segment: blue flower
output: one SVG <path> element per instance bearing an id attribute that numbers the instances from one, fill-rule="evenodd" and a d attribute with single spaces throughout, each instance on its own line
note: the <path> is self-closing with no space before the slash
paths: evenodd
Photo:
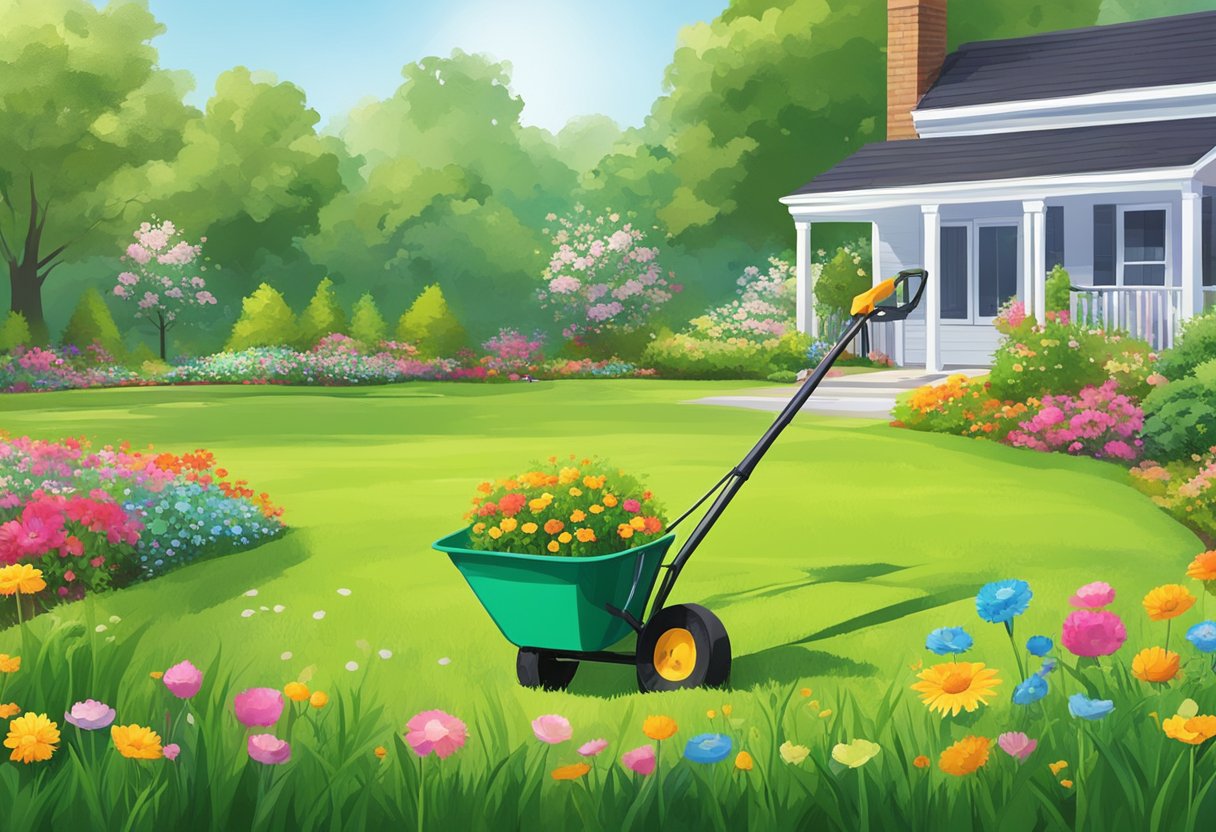
<path id="1" fill-rule="evenodd" d="M 1078 693 L 1069 697 L 1069 712 L 1074 717 L 1090 720 L 1100 720 L 1106 716 L 1114 710 L 1114 701 L 1090 699 L 1082 694 Z"/>
<path id="2" fill-rule="evenodd" d="M 1012 694 L 1012 701 L 1019 705 L 1028 705 L 1043 699 L 1049 691 L 1049 685 L 1045 678 L 1037 674 L 1032 674 L 1029 678 L 1017 685 Z"/>
<path id="3" fill-rule="evenodd" d="M 1036 674 L 1045 678 L 1049 674 L 1055 670 L 1057 666 L 1057 660 L 1052 658 L 1048 658 L 1043 661 L 1041 668 Z"/>
<path id="4" fill-rule="evenodd" d="M 1186 637 L 1200 652 L 1209 653 L 1216 651 L 1216 622 L 1208 620 L 1194 625 L 1186 632 Z"/>
<path id="5" fill-rule="evenodd" d="M 1026 643 L 1026 648 L 1031 655 L 1038 657 L 1044 657 L 1050 652 L 1054 645 L 1052 639 L 1046 636 L 1036 635 L 1028 639 Z"/>
<path id="6" fill-rule="evenodd" d="M 934 630 L 928 634 L 925 645 L 926 649 L 938 655 L 956 654 L 965 652 L 973 646 L 973 638 L 961 627 L 942 627 Z"/>
<path id="7" fill-rule="evenodd" d="M 693 762 L 707 764 L 720 762 L 728 757 L 732 749 L 732 741 L 728 735 L 707 733 L 695 736 L 687 742 L 684 752 L 684 757 Z"/>
<path id="8" fill-rule="evenodd" d="M 982 619 L 991 623 L 1011 623 L 1014 617 L 1025 612 L 1033 594 L 1027 582 L 1016 579 L 1009 579 L 990 583 L 981 588 L 976 598 L 977 612 Z"/>

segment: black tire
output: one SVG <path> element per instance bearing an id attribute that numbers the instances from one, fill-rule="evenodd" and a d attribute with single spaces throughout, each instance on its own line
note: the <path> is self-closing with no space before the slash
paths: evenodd
<path id="1" fill-rule="evenodd" d="M 660 691 L 699 687 L 719 687 L 728 683 L 731 664 L 731 646 L 725 627 L 715 614 L 706 608 L 695 604 L 685 604 L 663 608 L 648 621 L 638 639 L 637 652 L 637 675 L 639 689 L 644 692 Z M 680 666 L 679 661 L 671 662 L 669 652 L 660 650 L 660 640 L 669 633 L 687 645 L 689 638 L 696 649 L 690 664 Z"/>
<path id="2" fill-rule="evenodd" d="M 541 688 L 548 691 L 564 690 L 571 684 L 580 663 L 573 660 L 558 659 L 548 651 L 525 648 L 518 650 L 516 667 L 518 680 L 521 686 L 529 688 Z"/>

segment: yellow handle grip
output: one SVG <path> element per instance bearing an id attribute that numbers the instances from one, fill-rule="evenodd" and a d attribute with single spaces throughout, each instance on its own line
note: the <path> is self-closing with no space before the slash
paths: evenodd
<path id="1" fill-rule="evenodd" d="M 867 314 L 873 311 L 878 303 L 892 295 L 895 289 L 895 285 L 898 278 L 892 278 L 879 283 L 868 290 L 856 296 L 853 300 L 850 315 Z"/>

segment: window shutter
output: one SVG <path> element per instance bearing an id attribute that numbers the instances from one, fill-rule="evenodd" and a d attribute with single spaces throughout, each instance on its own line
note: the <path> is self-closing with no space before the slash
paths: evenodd
<path id="1" fill-rule="evenodd" d="M 964 226 L 943 226 L 940 231 L 941 262 L 940 291 L 940 314 L 943 319 L 969 319 L 968 279 L 968 241 L 969 229 Z"/>
<path id="2" fill-rule="evenodd" d="M 1116 281 L 1116 267 L 1117 263 L 1116 206 L 1112 204 L 1094 205 L 1093 212 L 1093 285 L 1114 285 Z"/>
<path id="3" fill-rule="evenodd" d="M 1064 247 L 1064 210 L 1062 206 L 1048 206 L 1046 210 L 1045 225 L 1045 233 L 1046 252 L 1045 271 L 1049 273 L 1056 264 L 1063 265 L 1065 256 Z"/>
<path id="4" fill-rule="evenodd" d="M 1202 228 L 1201 232 L 1203 269 L 1202 274 L 1202 282 L 1204 286 L 1216 286 L 1216 252 L 1213 248 L 1214 224 L 1216 220 L 1213 211 L 1213 197 L 1202 198 Z"/>

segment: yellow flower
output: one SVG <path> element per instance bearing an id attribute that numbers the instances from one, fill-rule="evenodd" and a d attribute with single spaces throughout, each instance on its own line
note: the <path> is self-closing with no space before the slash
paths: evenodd
<path id="1" fill-rule="evenodd" d="M 552 553 L 557 553 L 560 549 L 560 544 L 555 540 L 551 540 L 547 546 L 547 550 Z"/>
<path id="2" fill-rule="evenodd" d="M 571 513 L 569 518 L 572 523 L 580 523 L 586 518 L 586 514 L 582 510 L 576 509 Z"/>
<path id="3" fill-rule="evenodd" d="M 568 532 L 563 532 L 558 536 L 558 541 L 562 544 L 568 544 L 573 540 L 573 536 Z"/>
<path id="4" fill-rule="evenodd" d="M 779 751 L 781 757 L 786 763 L 794 765 L 800 764 L 806 759 L 809 754 L 809 748 L 805 746 L 799 745 L 786 741 L 780 746 Z"/>
<path id="5" fill-rule="evenodd" d="M 584 763 L 576 763 L 557 768 L 551 772 L 551 777 L 556 780 L 574 780 L 582 777 L 591 771 L 591 765 Z"/>
<path id="6" fill-rule="evenodd" d="M 1059 781 L 1061 786 L 1067 789 L 1073 788 L 1074 784 L 1072 780 L 1068 779 L 1063 779 Z"/>
<path id="7" fill-rule="evenodd" d="M 706 713 L 708 719 L 713 720 L 717 718 L 717 712 L 713 709 L 709 709 Z"/>
<path id="8" fill-rule="evenodd" d="M 161 680 L 164 674 L 163 671 L 151 671 L 149 674 L 149 678 L 153 680 Z"/>
<path id="9" fill-rule="evenodd" d="M 1166 736 L 1188 744 L 1199 745 L 1216 735 L 1216 716 L 1200 715 L 1189 717 L 1179 714 L 1164 720 L 1162 727 Z"/>
<path id="10" fill-rule="evenodd" d="M 125 726 L 115 725 L 111 727 L 111 735 L 116 748 L 122 756 L 134 759 L 160 759 L 163 755 L 160 736 L 149 728 L 133 724 Z"/>
<path id="11" fill-rule="evenodd" d="M 9 654 L 0 653 L 0 672 L 7 673 L 17 672 L 21 666 L 21 658 L 18 656 L 9 656 Z"/>
<path id="12" fill-rule="evenodd" d="M 320 709 L 324 707 L 328 704 L 329 698 L 327 694 L 322 691 L 314 691 L 309 700 L 310 705 L 315 709 Z"/>
<path id="13" fill-rule="evenodd" d="M 589 475 L 584 477 L 582 481 L 584 486 L 592 490 L 596 490 L 603 487 L 606 480 L 606 476 L 595 476 Z"/>
<path id="14" fill-rule="evenodd" d="M 1177 676 L 1180 665 L 1180 659 L 1179 654 L 1159 647 L 1151 647 L 1140 651 L 1132 660 L 1132 672 L 1135 677 L 1147 682 L 1158 683 L 1169 682 Z"/>
<path id="15" fill-rule="evenodd" d="M 375 756 L 379 759 L 384 759 L 387 755 L 387 749 L 383 746 L 377 746 L 373 752 Z"/>
<path id="16" fill-rule="evenodd" d="M 597 541 L 595 533 L 592 529 L 583 527 L 576 530 L 576 537 L 579 541 L 584 543 Z"/>
<path id="17" fill-rule="evenodd" d="M 1187 611 L 1195 602 L 1196 598 L 1184 587 L 1178 584 L 1168 584 L 1154 588 L 1147 593 L 1142 602 L 1150 619 L 1156 621 L 1167 620 L 1178 616 Z"/>
<path id="18" fill-rule="evenodd" d="M 629 522 L 632 527 L 637 531 L 641 531 L 645 529 L 645 520 L 639 516 L 634 516 Z"/>
<path id="19" fill-rule="evenodd" d="M 864 739 L 856 739 L 847 744 L 841 743 L 836 744 L 831 752 L 833 760 L 850 768 L 858 768 L 874 758 L 881 750 L 880 745 Z"/>
<path id="20" fill-rule="evenodd" d="M 46 588 L 46 584 L 41 570 L 26 563 L 17 563 L 0 568 L 0 595 L 10 596 L 15 593 L 26 594 L 36 593 Z"/>
<path id="21" fill-rule="evenodd" d="M 614 507 L 618 504 L 618 500 L 616 496 L 611 494 L 606 494 L 603 498 L 604 505 L 610 508 Z"/>
<path id="22" fill-rule="evenodd" d="M 578 480 L 580 472 L 577 468 L 571 467 L 564 467 L 559 472 L 559 483 L 563 485 L 568 485 Z"/>
<path id="23" fill-rule="evenodd" d="M 518 526 L 518 522 L 514 517 L 509 517 L 502 520 L 499 525 L 503 532 L 510 532 L 515 530 Z"/>
<path id="24" fill-rule="evenodd" d="M 490 528 L 488 532 L 489 536 L 493 539 L 497 539 L 501 537 L 503 533 L 501 529 L 496 526 Z"/>
<path id="25" fill-rule="evenodd" d="M 24 716 L 15 718 L 10 722 L 8 734 L 3 745 L 12 750 L 9 759 L 27 764 L 34 762 L 49 760 L 55 751 L 60 740 L 60 736 L 57 724 L 49 719 L 46 714 L 36 714 L 28 711 Z"/>
<path id="26" fill-rule="evenodd" d="M 833 713 L 831 709 L 824 709 L 819 712 L 818 716 L 821 718 L 825 718 L 830 717 Z"/>
<path id="27" fill-rule="evenodd" d="M 1053 775 L 1058 775 L 1060 771 L 1068 767 L 1068 763 L 1063 760 L 1059 760 L 1059 761 L 1049 764 L 1049 768 Z"/>
<path id="28" fill-rule="evenodd" d="M 576 487 L 571 487 L 568 493 L 572 496 L 577 497 L 582 496 L 583 492 L 582 490 Z"/>
<path id="29" fill-rule="evenodd" d="M 310 692 L 306 685 L 299 682 L 294 681 L 286 684 L 284 688 L 284 694 L 291 700 L 295 702 L 301 702 L 306 700 L 310 697 Z"/>
<path id="30" fill-rule="evenodd" d="M 1211 581 L 1216 580 L 1216 549 L 1198 554 L 1189 565 L 1186 573 L 1188 577 L 1202 581 Z"/>
<path id="31" fill-rule="evenodd" d="M 475 524 L 472 528 L 473 534 L 480 534 L 485 531 L 486 525 L 483 521 Z"/>
<path id="32" fill-rule="evenodd" d="M 598 504 L 594 504 L 589 507 L 589 511 L 593 514 L 599 514 L 604 511 L 604 507 Z"/>
<path id="33" fill-rule="evenodd" d="M 634 529 L 629 524 L 620 524 L 618 527 L 618 535 L 623 539 L 630 539 L 634 533 Z"/>
<path id="34" fill-rule="evenodd" d="M 721 708 L 723 715 L 727 717 L 731 716 L 733 710 L 732 706 L 728 704 L 724 704 Z"/>
<path id="35" fill-rule="evenodd" d="M 667 716 L 650 716 L 644 721 L 643 728 L 643 732 L 650 738 L 656 740 L 663 740 L 668 739 L 676 733 L 677 729 L 677 724 L 673 719 Z"/>
<path id="36" fill-rule="evenodd" d="M 961 777 L 973 773 L 979 768 L 985 765 L 989 757 L 990 747 L 990 742 L 986 737 L 968 736 L 955 743 L 943 751 L 939 759 L 939 768 L 946 773 Z"/>
<path id="37" fill-rule="evenodd" d="M 745 771 L 751 771 L 755 765 L 752 756 L 746 751 L 740 751 L 735 759 L 734 765 L 736 770 Z"/>
<path id="38" fill-rule="evenodd" d="M 973 713 L 981 704 L 986 704 L 1001 682 L 995 669 L 986 669 L 984 663 L 954 662 L 944 662 L 925 669 L 918 674 L 920 681 L 910 687 L 921 694 L 922 702 L 931 710 L 940 712 L 944 718 L 947 712 L 956 715 L 963 709 Z"/>
<path id="39" fill-rule="evenodd" d="M 548 505 L 549 501 L 542 498 L 533 498 L 528 503 L 530 511 L 535 514 L 542 512 Z"/>
<path id="40" fill-rule="evenodd" d="M 0 719 L 7 719 L 15 715 L 20 712 L 20 707 L 15 703 L 9 703 L 5 704 L 0 704 Z"/>
<path id="41" fill-rule="evenodd" d="M 524 522 L 520 528 L 526 534 L 534 534 L 539 528 L 537 524 L 533 522 Z"/>

